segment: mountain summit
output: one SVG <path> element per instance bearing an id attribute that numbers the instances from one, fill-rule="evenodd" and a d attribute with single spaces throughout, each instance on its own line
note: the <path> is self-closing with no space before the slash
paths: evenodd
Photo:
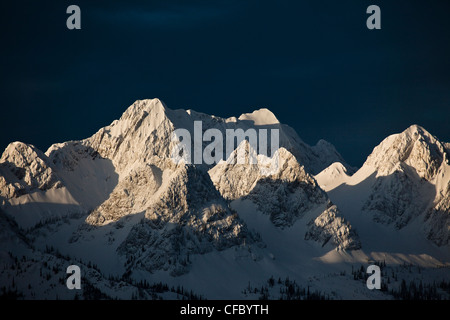
<path id="1" fill-rule="evenodd" d="M 412 125 L 400 134 L 395 134 L 388 137 L 378 145 L 367 159 L 364 165 L 371 166 L 377 169 L 378 174 L 389 174 L 401 163 L 413 168 L 419 177 L 429 180 L 433 180 L 443 163 L 447 163 L 449 158 L 448 154 L 443 144 L 423 128 L 417 125 Z"/>
<path id="2" fill-rule="evenodd" d="M 261 109 L 253 111 L 252 113 L 246 113 L 241 115 L 238 119 L 241 120 L 248 120 L 253 121 L 254 125 L 264 125 L 279 124 L 278 120 L 272 112 L 266 108 L 261 108 Z"/>
<path id="3" fill-rule="evenodd" d="M 353 176 L 349 176 L 339 164 L 333 164 L 316 176 L 319 183 L 328 193 L 331 198 L 342 209 L 348 206 L 347 213 L 351 216 L 360 216 L 362 211 L 364 217 L 372 218 L 375 222 L 389 226 L 394 226 L 397 230 L 405 229 L 405 242 L 409 236 L 407 232 L 416 232 L 420 234 L 424 234 L 438 246 L 446 246 L 450 244 L 450 210 L 448 210 L 450 177 L 449 152 L 445 143 L 440 141 L 423 128 L 417 125 L 412 125 L 401 133 L 390 135 L 374 148 L 364 164 Z"/>

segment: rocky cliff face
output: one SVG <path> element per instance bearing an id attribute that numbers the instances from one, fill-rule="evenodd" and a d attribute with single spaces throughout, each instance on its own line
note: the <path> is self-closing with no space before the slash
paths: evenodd
<path id="1" fill-rule="evenodd" d="M 443 144 L 434 137 L 423 128 L 417 125 L 412 125 L 402 133 L 389 136 L 375 148 L 364 164 L 376 168 L 378 176 L 383 176 L 388 175 L 397 170 L 399 164 L 403 164 L 413 168 L 419 177 L 430 181 L 435 177 L 441 165 L 448 161 L 448 155 Z"/>
<path id="2" fill-rule="evenodd" d="M 128 236 L 118 249 L 118 253 L 126 256 L 130 261 L 128 268 L 135 267 L 141 267 L 151 272 L 158 270 L 169 270 L 172 275 L 180 275 L 188 271 L 190 260 L 193 254 L 202 254 L 215 250 L 219 251 L 246 243 L 251 245 L 262 240 L 248 231 L 246 225 L 241 221 L 236 213 L 231 210 L 226 202 L 214 188 L 209 177 L 205 172 L 197 170 L 190 166 L 181 166 L 174 174 L 164 191 L 160 192 L 159 199 L 146 209 L 144 219 L 132 228 Z"/>
<path id="3" fill-rule="evenodd" d="M 450 180 L 446 187 L 442 189 L 436 198 L 434 204 L 427 212 L 425 219 L 425 231 L 428 239 L 429 239 L 439 246 L 448 246 L 450 243 Z"/>
<path id="4" fill-rule="evenodd" d="M 449 178 L 443 178 L 448 170 L 448 154 L 443 144 L 420 126 L 414 125 L 403 132 L 388 137 L 376 147 L 368 158 L 363 167 L 373 167 L 376 171 L 376 180 L 372 188 L 372 192 L 364 205 L 362 209 L 373 213 L 375 221 L 387 224 L 393 223 L 399 230 L 435 205 L 438 206 L 447 193 L 445 182 Z M 448 214 L 437 209 L 433 217 L 437 216 L 441 219 L 447 220 Z M 436 227 L 441 230 L 442 226 L 426 226 L 439 233 L 449 233 L 448 229 L 436 231 Z M 431 230 L 428 234 L 435 234 Z"/>
<path id="5" fill-rule="evenodd" d="M 256 204 L 260 211 L 270 216 L 271 221 L 277 226 L 282 227 L 290 226 L 306 212 L 326 202 L 327 196 L 318 186 L 315 180 L 305 170 L 291 153 L 282 147 L 270 158 L 257 155 L 247 142 L 243 142 L 230 157 L 228 161 L 221 162 L 209 171 L 215 186 L 225 198 L 232 200 L 239 199 L 249 199 Z M 248 159 L 253 156 L 257 160 L 255 164 L 250 164 L 249 159 L 244 165 L 238 162 L 232 163 L 231 159 L 237 156 L 243 148 L 242 155 Z"/>
<path id="6" fill-rule="evenodd" d="M 312 240 L 317 242 L 324 246 L 330 242 L 340 250 L 344 249 L 347 250 L 356 250 L 361 248 L 361 243 L 356 232 L 349 223 L 340 214 L 337 206 L 329 202 L 326 210 L 316 218 L 311 220 L 308 224 L 308 230 L 305 236 L 305 240 Z"/>
<path id="7" fill-rule="evenodd" d="M 53 188 L 60 188 L 62 184 L 57 175 L 48 162 L 50 161 L 44 154 L 33 146 L 19 142 L 14 142 L 9 145 L 4 152 L 0 160 L 0 196 L 7 199 L 14 198 L 38 190 L 47 190 Z"/>

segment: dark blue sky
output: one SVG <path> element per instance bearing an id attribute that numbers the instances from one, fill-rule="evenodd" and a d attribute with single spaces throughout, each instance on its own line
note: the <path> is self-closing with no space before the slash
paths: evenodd
<path id="1" fill-rule="evenodd" d="M 315 144 L 321 137 L 331 142 L 350 164 L 360 166 L 374 147 L 389 134 L 402 131 L 412 124 L 420 124 L 443 141 L 450 141 L 450 1 L 380 1 L 376 0 L 312 1 L 77 1 L 11 1 L 1 4 L 0 32 L 2 44 L 0 52 L 1 87 L 0 149 L 4 149 L 8 143 L 17 140 L 33 144 L 45 151 L 51 143 L 86 138 L 118 117 L 137 99 L 159 97 L 171 108 L 188 108 L 224 117 L 235 116 L 263 107 L 271 109 L 280 121 L 293 127 L 306 143 Z M 381 7 L 382 30 L 366 29 L 366 8 L 373 3 Z M 81 7 L 81 30 L 67 30 L 66 25 L 66 7 L 75 3 Z"/>

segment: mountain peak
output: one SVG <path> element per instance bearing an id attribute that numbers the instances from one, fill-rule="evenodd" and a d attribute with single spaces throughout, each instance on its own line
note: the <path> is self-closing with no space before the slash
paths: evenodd
<path id="1" fill-rule="evenodd" d="M 396 168 L 399 163 L 403 163 L 414 168 L 419 176 L 428 180 L 432 179 L 436 174 L 443 161 L 446 159 L 446 152 L 443 144 L 421 126 L 417 125 L 412 125 L 401 133 L 389 136 L 385 139 L 374 149 L 372 153 L 367 159 L 364 165 L 368 165 L 373 167 L 377 170 L 379 174 L 384 175 L 390 174 Z"/>
<path id="2" fill-rule="evenodd" d="M 0 163 L 9 163 L 15 166 L 23 168 L 29 167 L 31 163 L 37 160 L 42 163 L 46 162 L 46 157 L 41 151 L 31 144 L 27 144 L 22 142 L 17 141 L 9 144 L 6 148 L 0 160 Z"/>
<path id="3" fill-rule="evenodd" d="M 327 192 L 346 181 L 349 176 L 347 168 L 343 164 L 339 162 L 335 162 L 315 176 L 316 180 L 322 189 Z"/>
<path id="4" fill-rule="evenodd" d="M 321 175 L 331 175 L 334 177 L 340 176 L 343 175 L 348 175 L 347 173 L 347 169 L 342 163 L 338 162 L 335 162 L 322 171 L 317 175 L 315 176 L 317 177 Z"/>
<path id="5" fill-rule="evenodd" d="M 415 124 L 414 124 L 410 126 L 405 130 L 401 133 L 408 137 L 412 137 L 414 139 L 418 139 L 416 138 L 420 136 L 424 137 L 426 136 L 429 137 L 433 137 L 426 129 L 419 125 Z"/>
<path id="6" fill-rule="evenodd" d="M 137 100 L 129 107 L 127 109 L 124 113 L 121 118 L 127 118 L 133 115 L 138 114 L 144 112 L 150 113 L 151 112 L 161 112 L 165 111 L 166 107 L 164 103 L 159 99 L 157 98 L 152 98 L 154 99 L 149 99 Z"/>
<path id="7" fill-rule="evenodd" d="M 32 145 L 20 142 L 13 142 L 8 145 L 3 154 L 0 160 L 0 196 L 11 198 L 19 196 L 37 189 L 44 190 L 63 186 L 58 177 L 48 163 L 47 158 L 43 153 Z"/>
<path id="8" fill-rule="evenodd" d="M 262 125 L 279 124 L 278 120 L 275 116 L 269 109 L 265 108 L 261 108 L 261 109 L 253 111 L 252 113 L 245 113 L 241 115 L 238 119 L 241 120 L 249 120 L 254 122 L 254 125 Z"/>

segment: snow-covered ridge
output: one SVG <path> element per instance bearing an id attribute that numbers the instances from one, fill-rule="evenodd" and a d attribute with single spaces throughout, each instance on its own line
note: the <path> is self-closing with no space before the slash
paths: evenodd
<path id="1" fill-rule="evenodd" d="M 264 125 L 279 124 L 278 120 L 272 112 L 266 108 L 261 108 L 261 109 L 253 111 L 252 113 L 245 113 L 241 115 L 238 119 L 241 120 L 248 120 L 253 121 L 254 125 Z"/>
<path id="2" fill-rule="evenodd" d="M 412 125 L 403 132 L 389 136 L 373 149 L 363 166 L 354 175 L 349 176 L 340 164 L 335 163 L 315 176 L 320 186 L 327 191 L 333 201 L 341 208 L 345 208 L 350 201 L 357 203 L 347 212 L 362 213 L 380 224 L 391 225 L 398 229 L 408 228 L 413 225 L 420 224 L 420 234 L 425 236 L 439 246 L 445 246 L 449 244 L 450 228 L 450 211 L 447 205 L 447 201 L 450 196 L 448 186 L 450 179 L 447 143 L 443 143 L 420 126 Z"/>
<path id="3" fill-rule="evenodd" d="M 313 240 L 318 242 L 324 247 L 330 240 L 339 249 L 356 250 L 361 248 L 361 243 L 357 234 L 349 223 L 341 215 L 336 205 L 329 203 L 327 209 L 320 215 L 316 218 L 311 220 L 308 224 L 309 229 L 305 235 L 305 240 Z"/>
<path id="4" fill-rule="evenodd" d="M 213 186 L 207 174 L 190 166 L 180 166 L 167 186 L 159 196 L 145 211 L 144 219 L 133 227 L 123 243 L 118 248 L 118 253 L 139 262 L 126 266 L 130 269 L 142 269 L 152 272 L 156 270 L 166 270 L 176 277 L 189 271 L 190 256 L 202 254 L 216 250 L 223 250 L 246 243 L 249 245 L 260 240 L 248 230 L 246 226 L 230 208 Z"/>
<path id="5" fill-rule="evenodd" d="M 216 187 L 225 198 L 230 200 L 243 199 L 249 199 L 256 204 L 260 211 L 270 216 L 271 221 L 277 226 L 282 227 L 291 226 L 297 219 L 302 217 L 306 212 L 315 208 L 324 203 L 327 198 L 325 193 L 321 190 L 312 176 L 308 174 L 291 153 L 284 148 L 279 148 L 270 161 L 261 155 L 257 155 L 246 140 L 235 151 L 229 158 L 237 157 L 240 149 L 244 149 L 243 156 L 248 158 L 252 156 L 258 160 L 256 164 L 242 164 L 229 161 L 222 161 L 209 171 L 212 181 Z"/>
<path id="6" fill-rule="evenodd" d="M 335 162 L 315 176 L 315 178 L 320 186 L 323 190 L 327 191 L 331 190 L 348 180 L 349 176 L 347 173 L 347 169 L 339 162 Z"/>
<path id="7" fill-rule="evenodd" d="M 217 128 L 223 132 L 227 129 L 247 129 L 256 126 L 263 128 L 275 128 L 280 130 L 280 146 L 291 152 L 304 167 L 306 171 L 313 170 L 340 157 L 329 144 L 331 155 L 329 159 L 324 159 L 325 152 L 315 153 L 313 148 L 303 143 L 292 128 L 278 123 L 275 116 L 268 109 L 261 109 L 249 114 L 245 114 L 234 122 L 221 118 L 189 110 L 170 110 L 159 99 L 137 100 L 130 106 L 119 119 L 102 128 L 92 136 L 83 140 L 58 143 L 49 147 L 45 154 L 31 146 L 20 143 L 11 144 L 4 153 L 1 163 L 0 193 L 5 201 L 36 190 L 44 190 L 66 186 L 67 195 L 59 195 L 46 201 L 57 203 L 60 199 L 69 197 L 82 206 L 84 210 L 93 210 L 110 197 L 114 198 L 122 192 L 122 185 L 130 181 L 131 177 L 150 164 L 162 172 L 173 169 L 171 164 L 167 161 L 174 146 L 170 135 L 177 127 L 192 130 L 194 121 L 202 121 L 204 130 L 211 128 Z M 48 215 L 52 216 L 52 210 L 46 210 Z M 139 205 L 131 211 L 138 212 Z M 322 152 L 327 148 L 321 147 Z"/>

